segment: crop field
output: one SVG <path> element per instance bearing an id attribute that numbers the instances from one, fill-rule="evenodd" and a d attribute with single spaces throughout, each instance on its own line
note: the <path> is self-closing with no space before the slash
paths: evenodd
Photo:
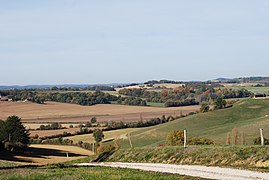
<path id="1" fill-rule="evenodd" d="M 96 116 L 99 122 L 107 121 L 111 120 L 116 121 L 137 121 L 141 119 L 141 117 L 144 119 L 148 119 L 156 117 L 160 117 L 163 115 L 179 115 L 181 111 L 184 114 L 195 111 L 199 110 L 200 106 L 170 107 L 172 108 L 152 107 L 130 106 L 123 105 L 107 104 L 103 104 L 92 106 L 82 106 L 74 104 L 61 103 L 51 102 L 47 102 L 44 104 L 38 104 L 27 102 L 0 102 L 0 119 L 5 119 L 9 116 L 14 114 L 22 118 L 22 122 L 35 123 L 64 122 L 75 122 L 73 123 L 82 122 L 86 122 L 90 120 L 90 118 Z"/>
<path id="2" fill-rule="evenodd" d="M 30 147 L 25 153 L 21 154 L 15 154 L 7 152 L 1 153 L 0 155 L 0 159 L 10 161 L 18 162 L 26 164 L 46 165 L 47 164 L 59 163 L 67 161 L 79 159 L 93 154 L 92 152 L 75 146 L 71 146 L 51 145 L 31 145 Z M 68 154 L 69 157 L 67 157 L 67 152 Z"/>
<path id="3" fill-rule="evenodd" d="M 128 133 L 130 133 L 135 131 L 139 128 L 127 128 L 129 129 L 124 129 L 108 131 L 103 132 L 105 137 L 103 141 L 105 141 L 113 139 L 127 139 L 128 137 Z M 91 143 L 95 142 L 95 141 L 92 134 L 87 134 L 83 135 L 78 135 L 70 137 L 67 137 L 63 139 L 68 139 L 73 140 L 74 143 L 77 143 L 79 141 L 88 142 L 86 143 Z"/>
<path id="4" fill-rule="evenodd" d="M 29 131 L 30 135 L 30 137 L 35 137 L 33 136 L 38 135 L 40 137 L 50 136 L 59 134 L 63 134 L 65 132 L 73 134 L 81 130 L 78 128 L 68 128 L 70 129 L 66 129 L 50 130 L 31 130 Z"/>
<path id="5" fill-rule="evenodd" d="M 226 109 L 193 115 L 170 122 L 163 124 L 151 127 L 141 128 L 130 133 L 132 141 L 133 147 L 153 146 L 157 146 L 160 144 L 164 144 L 168 132 L 179 129 L 182 130 L 186 129 L 189 137 L 204 137 L 212 139 L 218 144 L 225 144 L 226 142 L 227 133 L 230 133 L 232 139 L 232 130 L 237 127 L 238 131 L 238 143 L 240 144 L 242 140 L 242 134 L 244 134 L 245 140 L 247 144 L 252 145 L 254 138 L 259 137 L 259 129 L 263 127 L 265 138 L 269 138 L 269 129 L 266 127 L 269 127 L 269 99 L 246 99 L 234 105 L 234 107 Z M 130 147 L 128 140 L 122 140 L 122 147 Z"/>

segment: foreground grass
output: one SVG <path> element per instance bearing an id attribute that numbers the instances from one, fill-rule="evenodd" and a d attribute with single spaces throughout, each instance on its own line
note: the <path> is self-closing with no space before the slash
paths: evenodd
<path id="1" fill-rule="evenodd" d="M 190 177 L 184 176 L 174 175 L 161 173 L 141 171 L 139 170 L 122 169 L 118 168 L 98 167 L 83 167 L 77 168 L 73 167 L 63 168 L 54 167 L 50 168 L 46 168 L 26 169 L 1 170 L 0 171 L 0 179 L 7 180 L 34 180 L 38 179 L 55 180 L 62 180 L 60 179 L 69 180 L 69 179 L 76 180 L 82 179 L 91 180 L 97 180 L 106 179 L 113 180 L 126 179 L 130 180 L 134 179 L 157 180 L 175 180 L 173 179 L 183 180 L 187 179 L 192 180 L 203 179 L 201 178 Z"/>
<path id="2" fill-rule="evenodd" d="M 174 164 L 197 165 L 215 166 L 232 167 L 248 169 L 259 169 L 263 171 L 269 171 L 269 147 L 251 146 L 191 146 L 187 148 L 179 147 L 167 147 L 151 148 L 153 147 L 145 148 L 136 148 L 125 150 L 120 150 L 113 154 L 108 160 L 113 162 L 140 162 L 159 163 Z"/>

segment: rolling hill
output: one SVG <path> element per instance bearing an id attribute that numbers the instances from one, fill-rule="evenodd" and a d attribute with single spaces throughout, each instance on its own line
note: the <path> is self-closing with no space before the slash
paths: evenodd
<path id="1" fill-rule="evenodd" d="M 245 137 L 247 144 L 253 144 L 253 139 L 259 136 L 259 128 L 264 128 L 265 137 L 269 137 L 269 128 L 267 129 L 269 126 L 269 99 L 245 99 L 235 104 L 232 108 L 224 109 L 216 111 L 212 111 L 207 113 L 201 113 L 183 118 L 170 122 L 156 126 L 138 129 L 138 130 L 131 132 L 130 136 L 134 147 L 155 146 L 165 143 L 165 139 L 168 132 L 179 129 L 187 129 L 188 133 L 188 137 L 192 137 L 196 136 L 200 137 L 204 137 L 212 139 L 218 144 L 225 144 L 226 142 L 227 133 L 231 132 L 233 128 L 237 128 L 239 132 L 239 144 L 243 132 Z M 130 147 L 128 140 L 122 140 L 122 147 Z"/>

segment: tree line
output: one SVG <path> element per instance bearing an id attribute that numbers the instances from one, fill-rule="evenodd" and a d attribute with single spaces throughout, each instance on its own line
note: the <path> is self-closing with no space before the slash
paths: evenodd
<path id="1" fill-rule="evenodd" d="M 184 87 L 159 91 L 151 91 L 139 88 L 130 89 L 126 89 L 126 88 L 119 91 L 119 94 L 131 97 L 136 97 L 146 99 L 146 101 L 150 102 L 154 102 L 165 103 L 165 106 L 169 107 L 180 106 L 194 105 L 199 104 L 203 102 L 213 102 L 220 97 L 225 98 L 223 99 L 236 98 L 244 98 L 253 96 L 253 93 L 245 89 L 238 90 L 226 89 L 216 89 L 214 88 L 215 87 L 203 85 L 205 86 L 200 86 L 195 88 L 189 87 Z"/>

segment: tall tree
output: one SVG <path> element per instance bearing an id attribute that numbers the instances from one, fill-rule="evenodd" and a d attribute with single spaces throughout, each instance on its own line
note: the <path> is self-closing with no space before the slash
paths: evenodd
<path id="1" fill-rule="evenodd" d="M 104 137 L 103 131 L 101 129 L 97 129 L 93 131 L 93 136 L 95 140 L 97 143 L 101 142 Z"/>
<path id="2" fill-rule="evenodd" d="M 21 119 L 17 116 L 13 115 L 15 116 L 12 116 L 8 117 L 6 121 L 0 121 L 0 141 L 4 144 L 5 144 L 6 149 L 10 150 L 11 149 L 15 148 L 22 149 L 26 147 L 29 143 L 29 134 L 28 132 L 21 122 Z"/>

